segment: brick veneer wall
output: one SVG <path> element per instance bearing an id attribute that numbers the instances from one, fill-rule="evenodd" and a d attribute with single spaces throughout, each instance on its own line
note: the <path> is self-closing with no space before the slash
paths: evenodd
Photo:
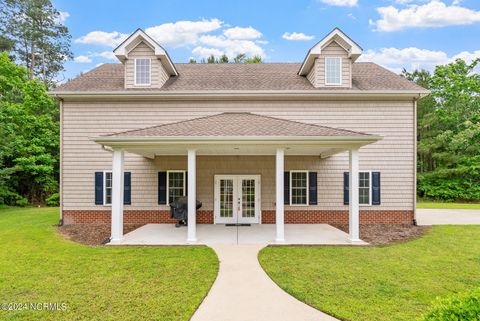
<path id="1" fill-rule="evenodd" d="M 329 210 L 285 210 L 285 224 L 319 224 L 323 223 L 330 224 L 348 224 L 349 211 Z M 401 210 L 360 210 L 360 224 L 379 223 L 404 224 L 413 224 L 413 211 Z M 110 224 L 111 218 L 111 211 L 105 210 L 64 210 L 63 217 L 64 224 Z M 163 223 L 172 224 L 177 222 L 170 218 L 170 212 L 165 210 L 124 210 L 124 224 L 134 224 Z M 197 213 L 197 224 L 213 224 L 214 220 L 213 211 L 209 210 L 199 210 Z M 262 210 L 262 224 L 275 224 L 275 210 Z"/>

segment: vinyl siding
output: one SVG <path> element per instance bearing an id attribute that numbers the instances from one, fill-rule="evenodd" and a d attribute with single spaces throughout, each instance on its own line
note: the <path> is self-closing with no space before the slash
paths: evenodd
<path id="1" fill-rule="evenodd" d="M 65 101 L 63 106 L 62 183 L 63 210 L 84 210 L 105 209 L 105 207 L 94 205 L 94 172 L 111 169 L 111 152 L 103 150 L 101 146 L 93 142 L 91 138 L 100 135 L 184 120 L 229 111 L 248 112 L 291 120 L 359 131 L 384 136 L 383 140 L 360 149 L 360 169 L 382 172 L 381 198 L 382 204 L 368 209 L 403 210 L 412 210 L 414 205 L 414 104 L 410 101 L 254 101 L 128 102 L 81 103 Z M 203 209 L 213 209 L 213 175 L 218 174 L 261 174 L 262 210 L 275 209 L 274 156 L 197 156 L 197 183 L 198 199 L 204 203 Z M 343 204 L 343 172 L 348 170 L 348 153 L 343 153 L 324 159 L 314 157 L 286 156 L 285 170 L 304 169 L 318 172 L 318 206 L 293 207 L 297 209 L 348 209 Z M 186 156 L 156 157 L 153 161 L 137 155 L 125 153 L 125 170 L 132 172 L 132 204 L 125 209 L 166 209 L 157 204 L 157 171 L 186 169 Z"/>
<path id="2" fill-rule="evenodd" d="M 166 81 L 169 77 L 160 60 L 154 55 L 154 51 L 147 45 L 143 41 L 132 50 L 128 53 L 128 58 L 125 62 L 125 88 L 146 88 L 144 87 L 153 88 L 161 88 Z M 135 85 L 134 79 L 135 75 L 135 58 L 151 58 L 151 86 L 146 86 L 142 85 L 142 86 Z"/>
<path id="3" fill-rule="evenodd" d="M 348 58 L 348 54 L 346 50 L 340 46 L 337 42 L 333 41 L 326 47 L 322 50 L 322 54 L 317 58 L 315 60 L 314 66 L 307 77 L 310 81 L 315 87 L 351 87 L 351 73 L 352 65 L 351 59 Z M 325 85 L 325 57 L 338 57 L 342 58 L 342 85 Z M 314 74 L 311 77 L 310 74 Z"/>

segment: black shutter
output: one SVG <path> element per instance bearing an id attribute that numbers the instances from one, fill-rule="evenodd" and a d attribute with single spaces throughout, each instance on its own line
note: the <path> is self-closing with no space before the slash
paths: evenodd
<path id="1" fill-rule="evenodd" d="M 131 173 L 129 172 L 124 172 L 124 205 L 131 205 Z"/>
<path id="2" fill-rule="evenodd" d="M 284 171 L 284 204 L 289 205 L 290 203 L 290 174 L 287 170 L 285 173 Z"/>
<path id="3" fill-rule="evenodd" d="M 349 172 L 344 172 L 344 185 L 343 189 L 344 195 L 344 205 L 349 205 Z"/>
<path id="4" fill-rule="evenodd" d="M 167 184 L 167 172 L 158 172 L 158 204 L 166 204 L 167 202 L 166 198 L 167 194 L 166 186 Z"/>
<path id="5" fill-rule="evenodd" d="M 317 172 L 309 172 L 309 205 L 317 205 L 318 192 L 317 191 Z"/>
<path id="6" fill-rule="evenodd" d="M 95 172 L 95 204 L 98 205 L 103 205 L 103 172 Z"/>
<path id="7" fill-rule="evenodd" d="M 186 176 L 184 176 L 185 182 L 185 196 L 188 196 L 188 171 L 185 171 L 184 175 Z"/>
<path id="8" fill-rule="evenodd" d="M 372 205 L 379 205 L 381 204 L 381 200 L 380 193 L 381 195 L 380 180 L 380 176 L 381 178 L 380 172 L 372 172 Z"/>

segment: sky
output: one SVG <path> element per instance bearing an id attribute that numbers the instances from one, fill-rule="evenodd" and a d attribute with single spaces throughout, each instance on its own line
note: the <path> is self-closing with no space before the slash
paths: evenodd
<path id="1" fill-rule="evenodd" d="M 398 73 L 404 67 L 408 70 L 419 68 L 433 70 L 435 65 L 448 63 L 459 57 L 469 61 L 480 56 L 480 0 L 307 0 L 277 1 L 264 0 L 223 1 L 210 0 L 192 1 L 188 0 L 136 1 L 84 0 L 80 1 L 54 0 L 54 4 L 61 13 L 61 19 L 72 35 L 72 49 L 75 58 L 65 64 L 66 71 L 60 77 L 60 81 L 70 79 L 101 64 L 118 62 L 112 51 L 124 39 L 138 28 L 142 28 L 167 50 L 174 63 L 186 63 L 191 58 L 199 60 L 212 54 L 216 56 L 225 54 L 231 58 L 240 53 L 250 56 L 259 55 L 266 62 L 301 62 L 310 48 L 335 27 L 339 27 L 364 49 L 360 61 L 373 61 Z"/>

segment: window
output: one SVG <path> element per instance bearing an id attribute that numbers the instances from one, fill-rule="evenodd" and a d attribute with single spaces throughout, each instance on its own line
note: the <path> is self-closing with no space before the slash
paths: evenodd
<path id="1" fill-rule="evenodd" d="M 137 58 L 139 59 L 135 59 L 135 85 L 150 85 L 151 63 L 151 62 L 149 58 Z"/>
<path id="2" fill-rule="evenodd" d="M 370 179 L 370 172 L 359 172 L 359 204 L 362 205 L 370 205 L 371 186 Z"/>
<path id="3" fill-rule="evenodd" d="M 308 171 L 290 171 L 290 205 L 308 205 Z"/>
<path id="4" fill-rule="evenodd" d="M 186 172 L 184 171 L 170 171 L 166 173 L 168 174 L 167 178 L 168 204 L 175 201 L 178 198 L 186 195 L 185 176 Z"/>
<path id="5" fill-rule="evenodd" d="M 341 67 L 342 69 L 341 62 L 341 58 L 335 57 L 326 57 L 325 60 L 325 68 L 326 72 L 325 79 L 325 83 L 328 85 L 341 85 Z"/>
<path id="6" fill-rule="evenodd" d="M 112 203 L 112 172 L 110 171 L 105 171 L 104 174 L 104 185 L 103 183 L 104 189 L 104 205 L 111 205 Z"/>

